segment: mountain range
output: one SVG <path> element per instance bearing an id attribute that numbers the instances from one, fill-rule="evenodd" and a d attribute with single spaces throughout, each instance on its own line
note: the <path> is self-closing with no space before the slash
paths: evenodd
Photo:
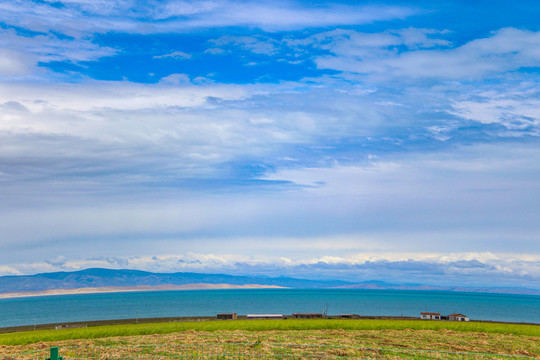
<path id="1" fill-rule="evenodd" d="M 352 284 L 342 281 L 323 281 L 299 279 L 280 277 L 275 278 L 240 276 L 220 274 L 210 274 L 183 272 L 171 273 L 156 273 L 136 270 L 91 268 L 83 270 L 70 272 L 57 272 L 18 276 L 6 276 L 0 277 L 0 293 L 27 291 L 39 291 L 53 289 L 72 289 L 90 287 L 128 287 L 144 285 L 149 286 L 199 284 L 220 284 L 243 285 L 250 284 L 269 285 L 296 288 L 330 288 L 348 285 Z"/>
<path id="2" fill-rule="evenodd" d="M 417 284 L 391 284 L 379 281 L 367 281 L 355 283 L 338 280 L 323 280 L 301 279 L 285 277 L 266 277 L 240 276 L 221 274 L 210 274 L 183 272 L 169 273 L 156 273 L 136 270 L 91 268 L 83 270 L 68 272 L 55 272 L 30 275 L 0 276 L 0 294 L 10 293 L 35 292 L 58 289 L 103 288 L 124 288 L 140 286 L 153 287 L 168 285 L 213 284 L 244 285 L 260 285 L 293 288 L 312 288 L 371 289 L 421 290 L 461 291 L 480 292 L 513 293 L 540 295 L 540 291 L 526 288 L 489 288 L 446 286 L 437 286 Z"/>

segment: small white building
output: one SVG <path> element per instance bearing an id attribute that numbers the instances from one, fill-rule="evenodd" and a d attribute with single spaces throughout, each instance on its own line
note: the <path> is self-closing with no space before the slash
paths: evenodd
<path id="1" fill-rule="evenodd" d="M 441 313 L 429 312 L 421 312 L 421 319 L 426 320 L 441 320 Z"/>
<path id="2" fill-rule="evenodd" d="M 448 320 L 453 321 L 469 321 L 469 318 L 465 315 L 457 313 L 453 313 L 453 314 L 448 315 Z"/>
<path id="3" fill-rule="evenodd" d="M 283 319 L 283 314 L 247 314 L 246 317 L 248 319 Z"/>

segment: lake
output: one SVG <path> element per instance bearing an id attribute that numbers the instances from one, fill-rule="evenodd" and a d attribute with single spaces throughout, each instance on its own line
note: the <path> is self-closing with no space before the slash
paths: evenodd
<path id="1" fill-rule="evenodd" d="M 209 290 L 159 291 L 89 294 L 65 295 L 4 299 L 0 299 L 0 327 L 67 322 L 135 318 L 199 316 L 214 316 L 218 313 L 227 312 L 235 312 L 239 314 L 256 313 L 277 313 L 290 314 L 298 312 L 318 312 L 328 309 L 328 315 L 355 314 L 366 316 L 410 316 L 419 317 L 421 311 L 440 312 L 444 315 L 457 312 L 467 315 L 473 320 L 540 323 L 540 296 L 526 295 L 432 291 L 334 289 L 245 289 L 241 290 Z"/>

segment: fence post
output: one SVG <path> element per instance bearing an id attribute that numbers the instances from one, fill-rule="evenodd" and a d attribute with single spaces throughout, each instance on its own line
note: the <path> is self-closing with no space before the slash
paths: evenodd
<path id="1" fill-rule="evenodd" d="M 50 358 L 46 360 L 62 360 L 62 358 L 63 357 L 59 356 L 59 348 L 57 347 L 51 347 L 50 352 Z"/>

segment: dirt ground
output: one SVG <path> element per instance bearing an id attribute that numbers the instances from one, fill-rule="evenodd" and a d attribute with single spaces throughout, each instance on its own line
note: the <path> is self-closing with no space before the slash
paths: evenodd
<path id="1" fill-rule="evenodd" d="M 239 343 L 274 346 L 272 344 L 288 344 L 343 345 L 359 347 L 382 349 L 415 349 L 456 352 L 518 355 L 534 357 L 540 359 L 540 338 L 534 337 L 492 333 L 458 332 L 447 330 L 407 330 L 286 330 L 264 331 L 188 331 L 169 334 L 128 336 L 78 340 L 69 340 L 52 343 L 43 342 L 22 346 L 0 346 L 0 355 L 4 356 L 32 350 L 45 350 L 53 346 L 57 346 L 61 348 L 105 346 L 112 347 L 120 345 L 191 344 Z"/>

